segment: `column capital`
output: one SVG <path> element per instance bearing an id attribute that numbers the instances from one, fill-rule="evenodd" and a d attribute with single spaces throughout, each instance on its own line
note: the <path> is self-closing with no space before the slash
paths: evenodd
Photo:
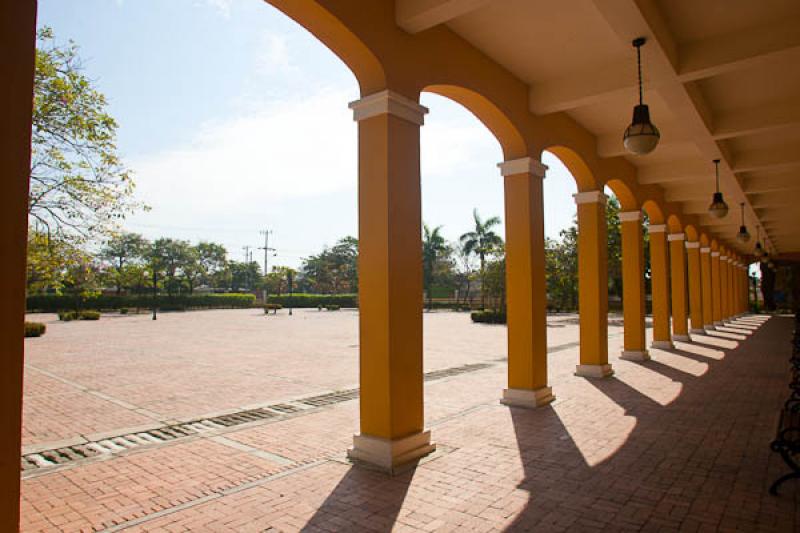
<path id="1" fill-rule="evenodd" d="M 699 249 L 700 247 L 700 243 L 696 241 L 686 241 L 684 246 L 688 249 Z"/>
<path id="2" fill-rule="evenodd" d="M 667 229 L 667 228 L 666 224 L 650 224 L 648 228 L 648 232 L 651 233 L 666 233 Z"/>
<path id="3" fill-rule="evenodd" d="M 605 206 L 608 197 L 600 190 L 596 190 L 592 191 L 580 192 L 572 195 L 577 205 L 587 203 L 600 203 Z"/>
<path id="4" fill-rule="evenodd" d="M 640 210 L 638 211 L 633 211 L 619 212 L 619 218 L 621 222 L 634 222 L 642 220 L 642 214 Z"/>
<path id="5" fill-rule="evenodd" d="M 700 253 L 710 253 L 711 250 L 710 247 L 701 247 L 700 249 Z"/>
<path id="6" fill-rule="evenodd" d="M 387 89 L 364 97 L 358 100 L 349 103 L 348 107 L 353 110 L 354 120 L 359 121 L 383 114 L 389 114 L 421 126 L 424 122 L 424 116 L 430 110 L 418 103 L 398 93 Z"/>
<path id="7" fill-rule="evenodd" d="M 712 251 L 711 253 L 711 257 L 714 258 L 719 258 L 720 256 L 720 252 L 716 251 Z"/>
<path id="8" fill-rule="evenodd" d="M 497 166 L 500 170 L 501 176 L 507 176 L 521 174 L 528 174 L 542 178 L 544 178 L 548 167 L 536 160 L 530 157 L 526 157 L 517 159 L 505 161 L 497 164 Z"/>
<path id="9" fill-rule="evenodd" d="M 667 236 L 667 240 L 671 242 L 674 241 L 681 241 L 685 240 L 685 234 L 683 233 L 672 233 Z"/>

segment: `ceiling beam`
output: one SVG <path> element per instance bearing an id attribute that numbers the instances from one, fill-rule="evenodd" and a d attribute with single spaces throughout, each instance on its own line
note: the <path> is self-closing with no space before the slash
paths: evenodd
<path id="1" fill-rule="evenodd" d="M 722 113 L 712 118 L 713 127 L 712 134 L 715 140 L 721 140 L 766 132 L 780 128 L 793 127 L 800 127 L 800 103 L 795 99 L 786 101 L 774 102 L 760 107 Z"/>
<path id="2" fill-rule="evenodd" d="M 734 155 L 732 166 L 733 171 L 737 174 L 748 172 L 778 170 L 792 168 L 800 165 L 800 146 L 788 145 L 770 149 L 742 152 Z"/>
<path id="3" fill-rule="evenodd" d="M 741 181 L 747 195 L 769 192 L 786 191 L 795 191 L 800 189 L 800 179 L 796 172 L 782 172 L 777 174 L 757 175 L 743 175 Z"/>
<path id="4" fill-rule="evenodd" d="M 785 58 L 793 59 L 800 57 L 800 19 L 789 19 L 777 24 L 771 24 L 765 27 L 758 27 L 723 35 L 716 36 L 679 46 L 679 76 L 682 82 L 707 78 L 727 72 L 753 67 L 773 60 Z"/>
<path id="5" fill-rule="evenodd" d="M 639 167 L 638 172 L 638 181 L 642 184 L 660 184 L 668 182 L 675 182 L 713 179 L 714 175 L 713 165 L 699 161 L 695 159 L 689 160 L 680 160 L 665 164 L 652 165 Z"/>
<path id="6" fill-rule="evenodd" d="M 490 2 L 492 0 L 396 0 L 395 7 L 395 16 L 397 25 L 409 33 L 417 33 L 448 21 L 477 9 Z"/>

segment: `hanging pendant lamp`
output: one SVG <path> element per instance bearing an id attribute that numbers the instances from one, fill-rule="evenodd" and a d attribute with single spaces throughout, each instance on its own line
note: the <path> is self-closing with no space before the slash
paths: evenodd
<path id="1" fill-rule="evenodd" d="M 716 191 L 713 195 L 711 204 L 709 207 L 709 211 L 710 215 L 716 218 L 724 218 L 727 214 L 729 210 L 728 206 L 725 202 L 722 194 L 719 189 L 719 166 L 720 160 L 715 158 L 714 162 L 716 169 Z"/>
<path id="2" fill-rule="evenodd" d="M 639 97 L 639 104 L 634 107 L 632 123 L 628 127 L 625 132 L 623 138 L 623 142 L 626 150 L 635 155 L 644 155 L 653 151 L 659 142 L 660 134 L 657 128 L 650 120 L 649 107 L 643 103 L 642 73 L 641 62 L 641 46 L 645 44 L 646 40 L 643 36 L 634 40 L 632 44 L 637 50 L 638 81 Z"/>
<path id="3" fill-rule="evenodd" d="M 744 220 L 744 202 L 740 203 L 741 211 L 741 223 L 737 237 L 738 240 L 743 243 L 747 243 L 750 239 L 750 235 L 745 225 Z"/>

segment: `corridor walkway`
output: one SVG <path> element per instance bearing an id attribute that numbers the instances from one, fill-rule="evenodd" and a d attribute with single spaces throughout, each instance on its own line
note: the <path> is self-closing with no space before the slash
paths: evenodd
<path id="1" fill-rule="evenodd" d="M 425 389 L 426 421 L 439 448 L 416 468 L 393 478 L 347 463 L 344 452 L 357 428 L 357 401 L 347 401 L 319 409 L 220 430 L 84 462 L 60 470 L 23 475 L 23 531 L 387 531 L 490 531 L 494 530 L 577 531 L 585 530 L 792 531 L 800 527 L 800 486 L 788 483 L 779 498 L 768 496 L 767 487 L 785 469 L 769 449 L 780 404 L 787 392 L 791 318 L 748 316 L 713 334 L 695 336 L 692 343 L 677 342 L 675 350 L 652 350 L 653 361 L 638 363 L 618 359 L 621 337 L 611 337 L 609 350 L 616 375 L 600 381 L 574 377 L 577 346 L 549 353 L 554 404 L 538 410 L 508 408 L 497 403 L 508 370 L 501 360 L 480 370 L 427 381 Z"/>

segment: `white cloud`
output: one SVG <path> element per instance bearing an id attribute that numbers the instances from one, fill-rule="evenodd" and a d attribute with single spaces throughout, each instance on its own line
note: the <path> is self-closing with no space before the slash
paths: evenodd
<path id="1" fill-rule="evenodd" d="M 231 7 L 234 0 L 205 0 L 202 2 L 206 5 L 216 9 L 226 17 L 230 17 Z"/>

